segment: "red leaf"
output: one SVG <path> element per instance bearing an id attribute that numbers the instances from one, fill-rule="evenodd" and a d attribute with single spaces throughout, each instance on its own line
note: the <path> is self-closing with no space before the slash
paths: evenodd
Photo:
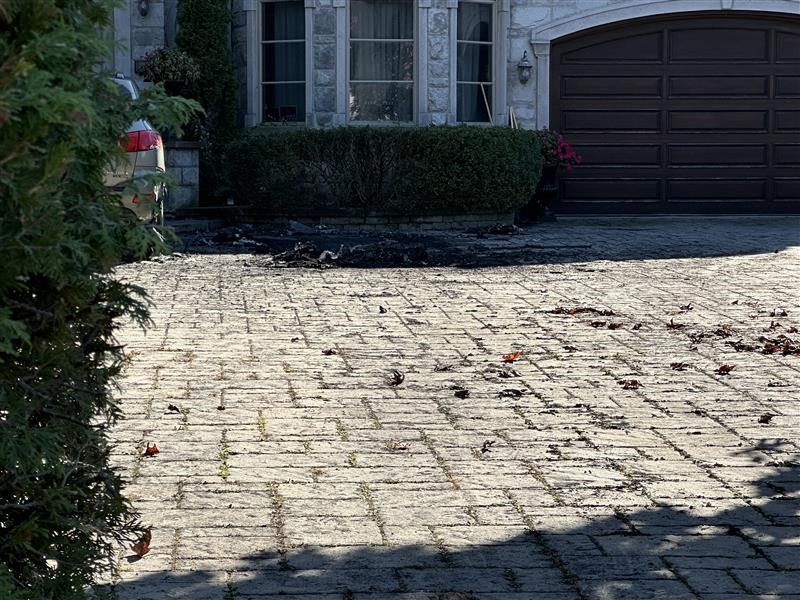
<path id="1" fill-rule="evenodd" d="M 144 456 L 154 456 L 154 455 L 159 453 L 160 451 L 155 443 L 152 444 L 152 447 L 149 442 L 146 449 L 144 453 Z"/>
<path id="2" fill-rule="evenodd" d="M 137 557 L 142 557 L 150 551 L 151 534 L 151 530 L 148 528 L 143 535 L 131 548 L 133 550 Z"/>
<path id="3" fill-rule="evenodd" d="M 521 351 L 516 351 L 502 356 L 502 361 L 508 363 L 517 361 L 524 353 Z"/>
<path id="4" fill-rule="evenodd" d="M 716 373 L 720 375 L 726 375 L 730 373 L 731 371 L 735 369 L 735 365 L 731 365 L 723 364 L 715 370 L 715 374 Z"/>
<path id="5" fill-rule="evenodd" d="M 625 389 L 637 389 L 644 386 L 637 380 L 633 379 L 627 379 L 616 382 L 620 385 Z"/>

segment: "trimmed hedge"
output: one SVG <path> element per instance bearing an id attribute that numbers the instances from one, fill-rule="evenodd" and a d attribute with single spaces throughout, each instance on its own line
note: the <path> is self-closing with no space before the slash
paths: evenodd
<path id="1" fill-rule="evenodd" d="M 331 129 L 291 130 L 270 126 L 251 130 L 229 144 L 223 158 L 225 177 L 238 202 L 271 212 L 282 213 L 335 210 L 351 214 L 448 214 L 478 212 L 509 212 L 525 206 L 533 196 L 541 174 L 542 158 L 539 138 L 533 131 L 502 128 L 433 126 L 425 128 L 399 128 L 343 127 Z"/>

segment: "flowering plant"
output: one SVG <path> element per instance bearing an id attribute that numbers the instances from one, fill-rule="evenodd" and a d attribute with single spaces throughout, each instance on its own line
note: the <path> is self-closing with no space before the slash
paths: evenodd
<path id="1" fill-rule="evenodd" d="M 545 165 L 554 165 L 558 167 L 566 167 L 569 171 L 581 163 L 582 158 L 571 146 L 564 138 L 562 134 L 557 131 L 547 129 L 543 129 L 538 131 L 541 144 L 541 149 L 544 159 Z"/>
<path id="2" fill-rule="evenodd" d="M 141 65 L 137 71 L 146 80 L 155 82 L 176 81 L 193 82 L 198 79 L 200 73 L 199 68 L 194 59 L 185 52 L 176 48 L 159 48 L 146 54 Z"/>

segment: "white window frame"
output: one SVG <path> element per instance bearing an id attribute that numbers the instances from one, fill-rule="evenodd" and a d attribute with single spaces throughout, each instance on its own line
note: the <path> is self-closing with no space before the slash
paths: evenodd
<path id="1" fill-rule="evenodd" d="M 352 120 L 351 115 L 350 97 L 351 73 L 351 3 L 347 1 L 346 18 L 344 67 L 345 65 L 344 94 L 346 100 L 345 109 L 345 120 L 348 125 L 357 126 L 416 126 L 419 119 L 419 84 L 420 78 L 419 41 L 419 26 L 420 10 L 417 0 L 406 0 L 412 4 L 413 15 L 412 36 L 413 34 L 412 45 L 414 76 L 412 80 L 412 117 L 410 121 L 380 121 Z M 407 42 L 410 40 L 372 40 L 359 38 L 355 41 L 388 41 Z M 370 83 L 374 81 L 359 80 L 355 83 Z M 375 83 L 384 83 L 376 80 Z"/>
<path id="2" fill-rule="evenodd" d="M 500 51 L 503 44 L 507 43 L 506 36 L 502 35 L 503 31 L 500 21 L 501 14 L 501 0 L 459 0 L 455 13 L 451 30 L 451 50 L 453 58 L 451 73 L 451 79 L 452 99 L 451 110 L 456 123 L 477 126 L 495 126 L 499 112 L 499 103 L 504 95 L 500 93 L 500 85 L 506 86 L 505 76 L 501 79 L 498 75 L 505 73 L 505 63 L 501 60 Z M 458 80 L 458 46 L 461 43 L 481 45 L 491 45 L 492 51 L 491 110 L 489 122 L 479 121 L 458 121 L 458 95 L 460 83 L 472 84 L 476 82 L 462 82 Z M 458 11 L 462 4 L 484 4 L 493 6 L 492 17 L 491 42 L 458 41 Z"/>
<path id="3" fill-rule="evenodd" d="M 307 0 L 303 0 L 304 12 L 304 39 L 302 40 L 305 44 L 305 81 L 264 82 L 263 77 L 263 45 L 268 44 L 291 42 L 300 44 L 301 40 L 291 40 L 265 41 L 263 29 L 264 5 L 299 0 L 258 0 L 256 16 L 258 34 L 255 45 L 257 49 L 255 61 L 257 77 L 255 82 L 257 102 L 255 108 L 256 125 L 266 123 L 284 126 L 306 127 L 310 124 L 313 111 L 313 91 L 312 87 L 313 69 L 313 17 L 312 8 Z M 298 121 L 276 122 L 264 121 L 263 108 L 263 97 L 264 85 L 271 83 L 305 83 L 305 112 L 302 116 L 298 115 Z"/>

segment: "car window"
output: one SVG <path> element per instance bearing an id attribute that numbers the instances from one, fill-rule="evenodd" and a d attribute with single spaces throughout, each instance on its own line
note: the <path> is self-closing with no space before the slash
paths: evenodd
<path id="1" fill-rule="evenodd" d="M 139 95 L 139 91 L 137 86 L 135 82 L 131 80 L 125 79 L 112 78 L 112 80 L 122 88 L 130 98 L 132 100 L 138 99 Z"/>

